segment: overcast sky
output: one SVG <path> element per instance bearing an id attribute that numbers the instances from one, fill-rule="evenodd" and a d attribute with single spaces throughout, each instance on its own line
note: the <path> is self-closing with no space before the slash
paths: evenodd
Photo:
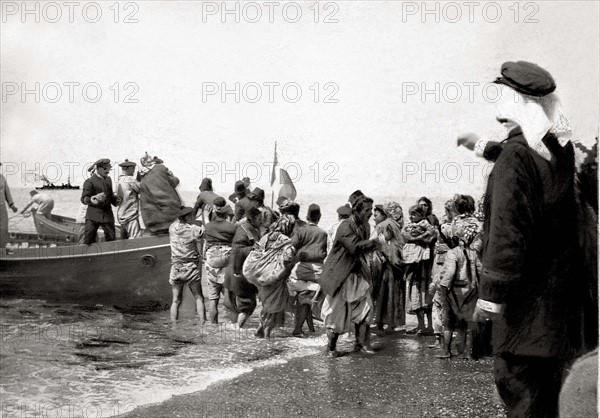
<path id="1" fill-rule="evenodd" d="M 359 188 L 374 195 L 481 193 L 486 163 L 455 144 L 456 135 L 466 129 L 497 139 L 504 134 L 494 118 L 495 86 L 485 85 L 497 77 L 502 61 L 525 60 L 537 63 L 552 72 L 575 138 L 589 144 L 597 134 L 599 122 L 599 2 L 482 2 L 426 3 L 429 13 L 424 15 L 423 2 L 369 1 L 225 3 L 234 13 L 222 14 L 223 2 L 186 2 L 136 1 L 112 6 L 114 2 L 83 3 L 71 10 L 63 3 L 27 3 L 32 14 L 23 14 L 22 2 L 2 2 L 1 69 L 2 84 L 0 161 L 12 187 L 33 185 L 21 183 L 23 171 L 38 170 L 61 183 L 72 167 L 72 183 L 82 184 L 86 165 L 103 156 L 119 163 L 126 158 L 138 162 L 145 151 L 161 157 L 180 180 L 182 190 L 196 190 L 203 175 L 211 174 L 217 192 L 230 192 L 236 179 L 246 175 L 268 191 L 274 141 L 278 143 L 280 165 L 287 165 L 300 193 L 345 194 Z M 35 82 L 40 83 L 38 104 L 34 93 L 22 96 L 22 87 L 35 91 Z M 222 87 L 232 91 L 222 98 Z M 240 101 L 236 104 L 236 82 Z"/>

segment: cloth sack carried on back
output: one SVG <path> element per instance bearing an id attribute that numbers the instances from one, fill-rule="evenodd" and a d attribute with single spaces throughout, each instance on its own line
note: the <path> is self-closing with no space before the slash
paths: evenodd
<path id="1" fill-rule="evenodd" d="M 205 259 L 207 264 L 214 268 L 219 269 L 227 266 L 230 257 L 231 249 L 230 245 L 215 245 L 206 250 L 206 257 Z"/>
<path id="2" fill-rule="evenodd" d="M 266 286 L 274 283 L 278 280 L 280 275 L 286 268 L 286 264 L 291 258 L 293 248 L 290 238 L 278 232 L 275 240 L 272 232 L 262 237 L 258 244 L 258 248 L 251 251 L 244 263 L 242 272 L 245 278 L 253 284 L 260 286 Z"/>

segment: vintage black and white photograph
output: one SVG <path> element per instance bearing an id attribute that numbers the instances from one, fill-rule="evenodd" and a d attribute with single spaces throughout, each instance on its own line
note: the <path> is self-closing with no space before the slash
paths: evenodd
<path id="1" fill-rule="evenodd" d="M 482 417 L 581 418 L 598 416 L 598 139 L 600 127 L 600 1 L 205 0 L 0 0 L 0 418 L 211 417 Z"/>

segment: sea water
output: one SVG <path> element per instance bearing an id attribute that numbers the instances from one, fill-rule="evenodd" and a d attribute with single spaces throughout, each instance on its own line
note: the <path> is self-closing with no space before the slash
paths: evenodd
<path id="1" fill-rule="evenodd" d="M 184 318 L 176 329 L 171 329 L 168 311 L 135 314 L 123 313 L 109 306 L 92 307 L 74 304 L 48 303 L 42 300 L 0 299 L 0 417 L 30 416 L 67 417 L 83 416 L 102 417 L 121 415 L 141 405 L 160 402 L 174 395 L 198 391 L 217 381 L 234 378 L 255 368 L 286 361 L 291 358 L 313 354 L 323 349 L 326 339 L 321 331 L 311 338 L 299 339 L 290 337 L 291 316 L 286 317 L 286 327 L 267 340 L 255 338 L 253 334 L 258 322 L 258 310 L 249 320 L 248 329 L 237 329 L 220 305 L 220 326 L 202 325 L 194 318 Z M 301 218 L 310 203 L 320 204 L 323 215 L 320 224 L 324 229 L 336 221 L 336 209 L 347 201 L 347 196 L 300 195 L 297 200 L 301 205 Z M 47 191 L 56 201 L 53 213 L 74 218 L 79 209 L 81 190 Z M 17 216 L 10 212 L 9 231 L 14 232 L 35 232 L 32 217 Z M 394 197 L 375 197 L 375 204 L 394 200 L 402 205 L 405 213 L 419 195 Z M 21 210 L 29 200 L 29 189 L 11 188 L 15 203 Z M 440 215 L 447 197 L 431 197 L 436 214 Z M 185 204 L 193 205 L 198 192 L 180 192 Z"/>

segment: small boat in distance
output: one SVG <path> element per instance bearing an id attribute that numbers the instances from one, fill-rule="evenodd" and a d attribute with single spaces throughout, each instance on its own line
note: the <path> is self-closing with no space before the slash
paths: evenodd
<path id="1" fill-rule="evenodd" d="M 71 185 L 70 181 L 70 177 L 68 177 L 68 180 L 66 184 L 63 183 L 62 185 L 56 185 L 48 181 L 48 180 L 45 176 L 41 176 L 41 180 L 45 183 L 44 185 L 40 187 L 36 187 L 37 190 L 76 190 L 80 189 L 80 186 L 77 186 Z"/>

